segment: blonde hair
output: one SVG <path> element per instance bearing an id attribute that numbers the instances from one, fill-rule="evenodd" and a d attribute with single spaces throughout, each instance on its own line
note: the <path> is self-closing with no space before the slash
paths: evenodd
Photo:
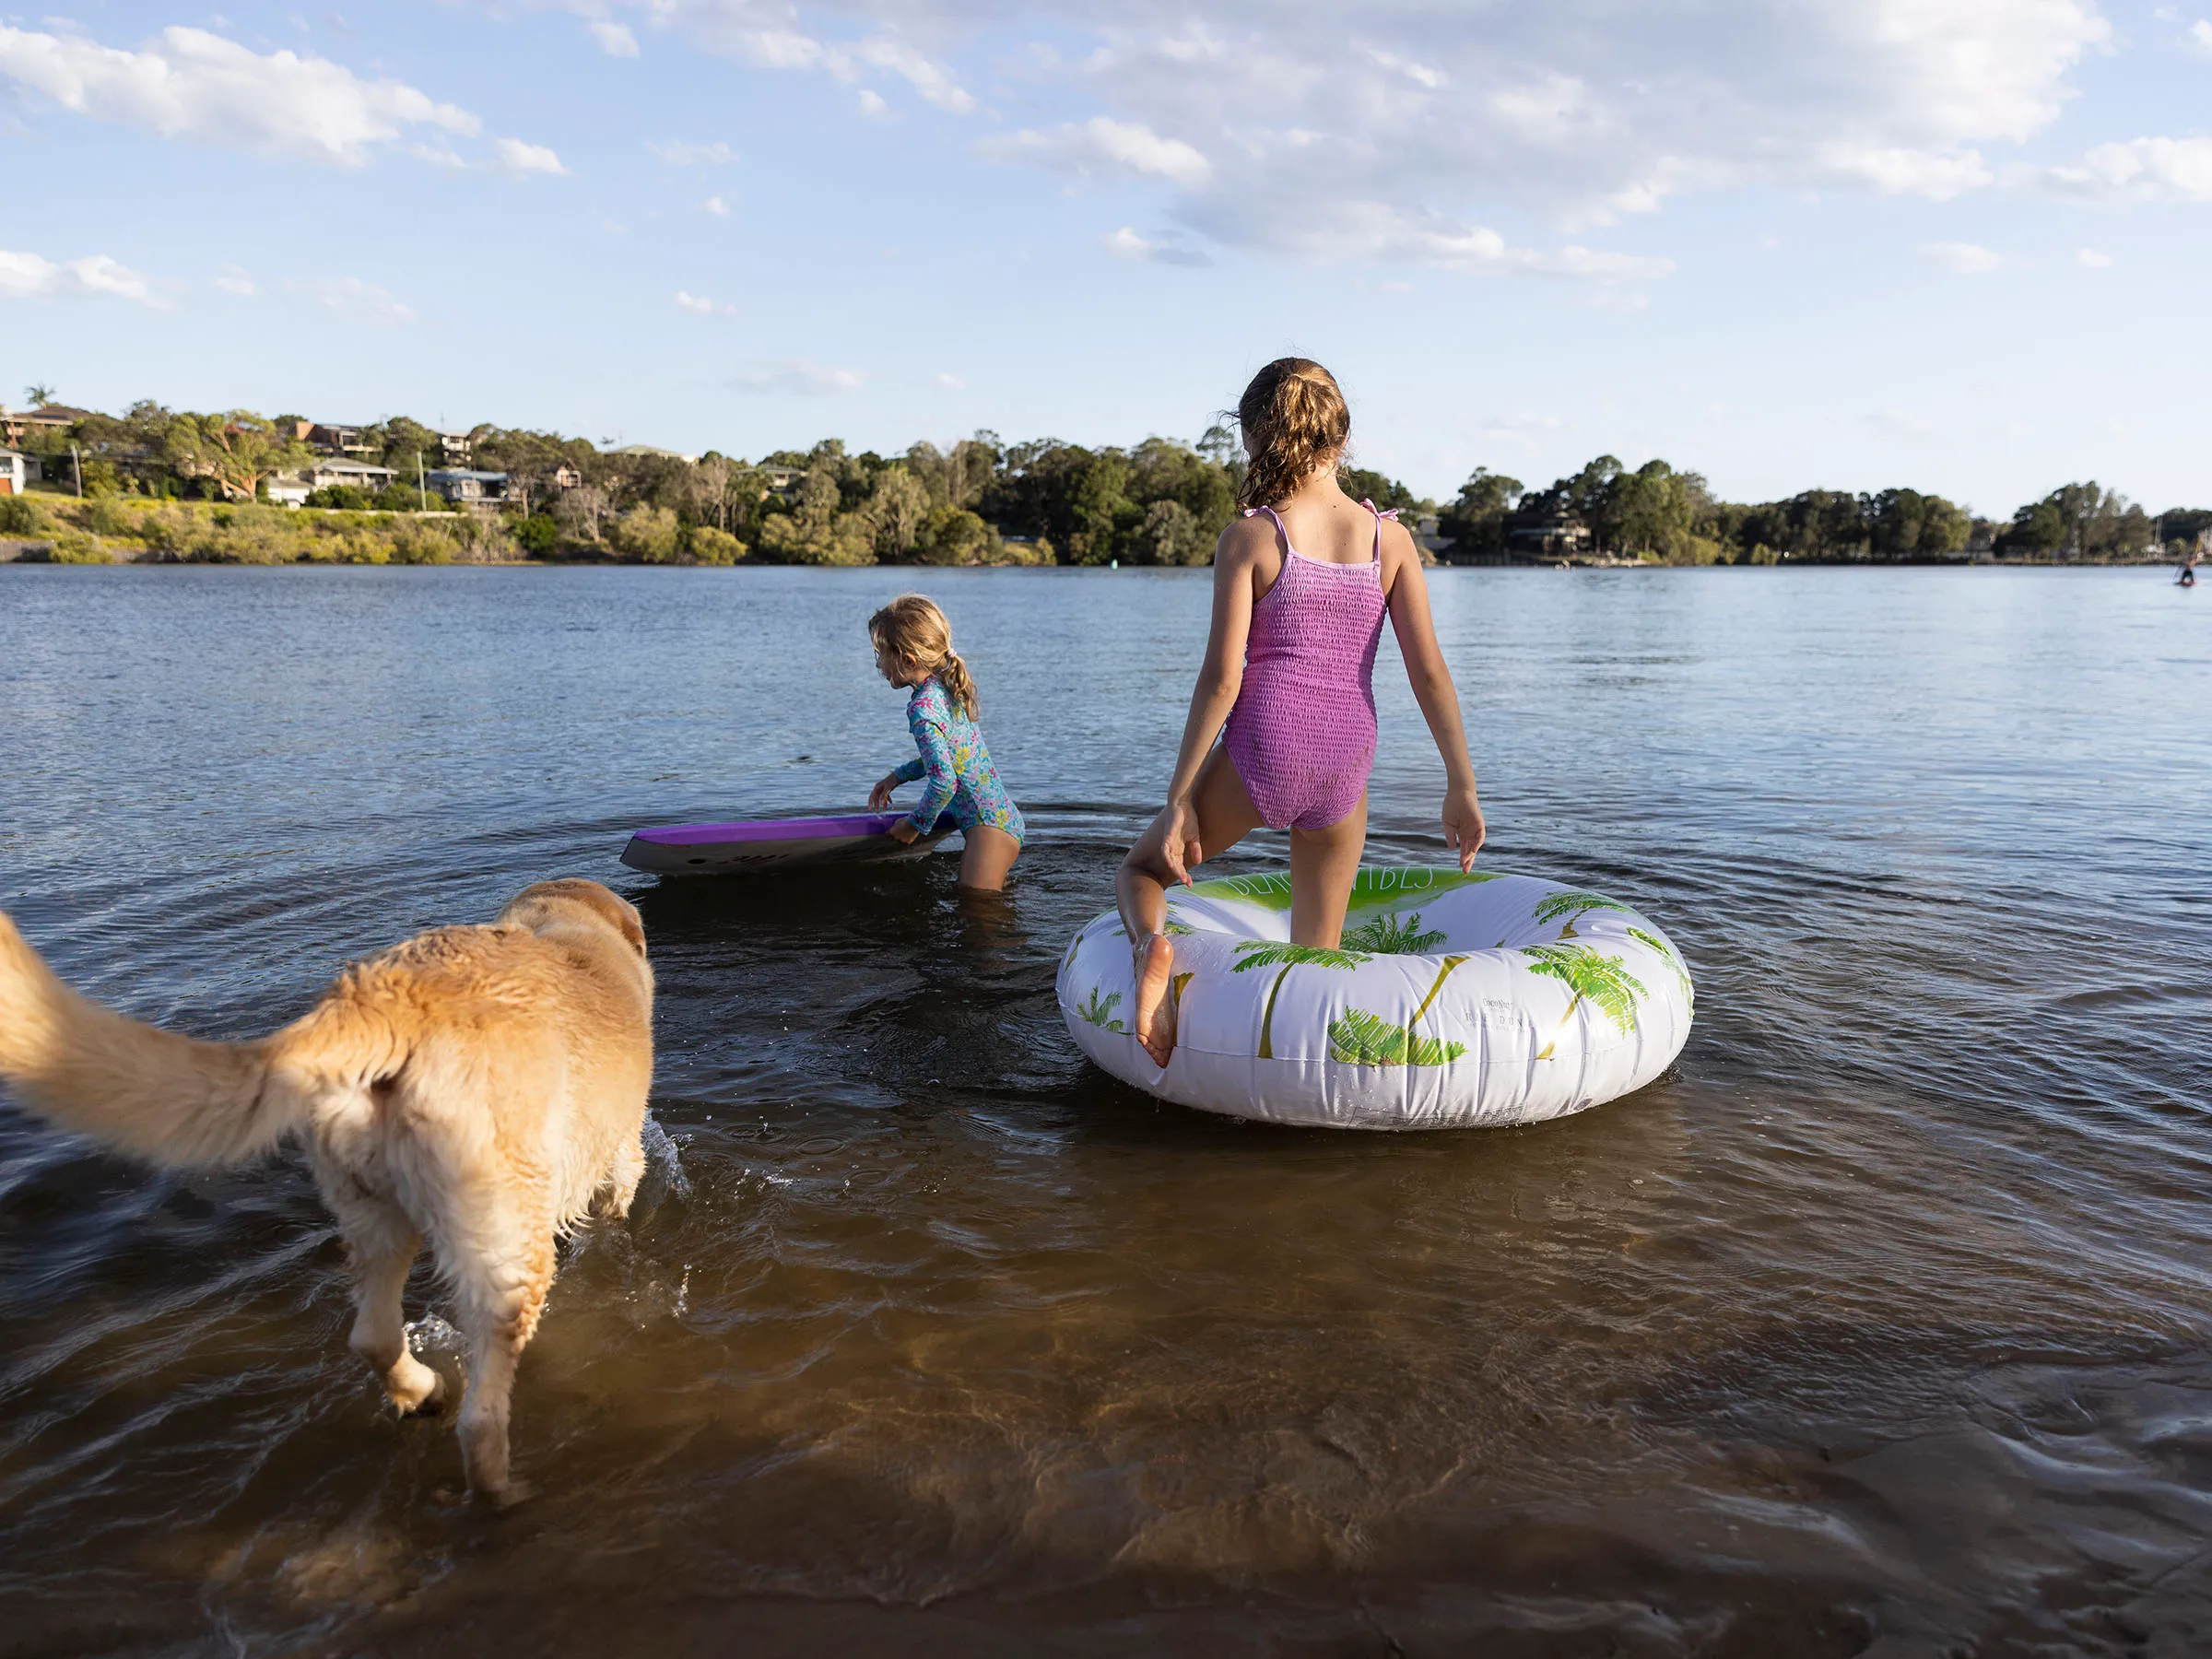
<path id="1" fill-rule="evenodd" d="M 868 620 L 868 633 L 878 651 L 936 677 L 971 721 L 978 717 L 980 707 L 974 684 L 962 658 L 953 650 L 949 622 L 935 602 L 921 594 L 910 594 L 897 598 L 876 612 Z"/>
<path id="2" fill-rule="evenodd" d="M 1321 466 L 1342 454 L 1348 441 L 1350 414 L 1335 380 L 1322 364 L 1300 358 L 1282 358 L 1269 363 L 1255 375 L 1240 400 L 1237 414 L 1249 465 L 1239 496 L 1239 505 L 1251 508 L 1271 505 L 1285 499 Z"/>

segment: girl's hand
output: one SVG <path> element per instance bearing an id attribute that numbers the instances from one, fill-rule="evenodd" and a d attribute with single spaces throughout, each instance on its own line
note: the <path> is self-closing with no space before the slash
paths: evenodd
<path id="1" fill-rule="evenodd" d="M 1474 786 L 1448 790 L 1441 811 L 1444 837 L 1448 846 L 1457 850 L 1462 873 L 1471 871 L 1477 853 L 1488 837 L 1485 820 Z"/>
<path id="2" fill-rule="evenodd" d="M 893 793 L 901 781 L 896 774 L 888 774 L 874 786 L 868 798 L 869 809 L 875 811 L 882 811 L 889 806 Z"/>
<path id="3" fill-rule="evenodd" d="M 888 831 L 892 838 L 904 844 L 911 844 L 918 839 L 920 831 L 910 818 L 901 818 Z"/>
<path id="4" fill-rule="evenodd" d="M 1195 836 L 1196 816 L 1187 799 L 1171 801 L 1159 813 L 1135 850 L 1141 856 L 1140 861 L 1165 869 L 1174 883 L 1190 886 L 1189 866 L 1204 862 L 1204 851 Z"/>

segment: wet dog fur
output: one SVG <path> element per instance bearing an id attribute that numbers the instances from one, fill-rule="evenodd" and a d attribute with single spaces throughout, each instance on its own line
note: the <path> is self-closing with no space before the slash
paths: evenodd
<path id="1" fill-rule="evenodd" d="M 638 912 L 604 886 L 565 878 L 525 888 L 488 924 L 435 928 L 345 971 L 308 1014 L 268 1038 L 217 1043 L 176 1035 L 112 1012 L 67 989 L 0 913 L 0 1071 L 23 1104 L 57 1125 L 163 1167 L 238 1164 L 296 1135 L 346 1241 L 357 1312 L 349 1345 L 377 1371 L 391 1404 L 403 1414 L 439 1404 L 443 1380 L 407 1351 L 401 1290 L 426 1239 L 447 1283 L 471 1354 L 458 1430 L 471 1489 L 497 1505 L 512 1501 L 508 1414 L 516 1361 L 536 1327 L 554 1273 L 556 1236 L 591 1212 L 626 1215 L 644 1170 L 641 1135 L 652 1070 L 652 974 Z"/>

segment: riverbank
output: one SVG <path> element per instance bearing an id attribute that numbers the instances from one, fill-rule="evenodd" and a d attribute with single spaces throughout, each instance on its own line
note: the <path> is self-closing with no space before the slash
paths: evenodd
<path id="1" fill-rule="evenodd" d="M 17 498 L 16 526 L 0 520 L 0 563 L 122 564 L 635 566 L 781 568 L 808 562 L 746 555 L 726 559 L 692 557 L 677 542 L 665 557 L 639 557 L 615 545 L 571 543 L 534 550 L 516 537 L 513 521 L 498 512 L 463 510 L 415 512 L 176 501 L 124 497 L 77 498 L 36 494 Z M 1787 558 L 1711 561 L 1728 568 L 1981 567 L 2161 566 L 2173 562 L 2164 556 L 2073 558 L 1976 553 L 1881 560 Z M 917 569 L 1045 567 L 1053 563 L 1049 547 L 990 535 L 974 540 L 971 557 L 889 561 Z M 1684 568 L 1663 559 L 1581 554 L 1557 559 L 1503 561 L 1439 560 L 1424 547 L 1423 561 L 1448 569 L 1660 570 Z M 32 534 L 7 534 L 28 517 L 41 526 Z"/>

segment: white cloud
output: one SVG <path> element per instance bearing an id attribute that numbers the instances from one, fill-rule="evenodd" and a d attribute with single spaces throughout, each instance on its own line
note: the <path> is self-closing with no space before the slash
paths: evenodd
<path id="1" fill-rule="evenodd" d="M 414 323 L 415 312 L 382 288 L 356 277 L 324 279 L 299 286 L 315 301 L 348 322 L 374 326 L 394 326 Z"/>
<path id="2" fill-rule="evenodd" d="M 2199 19 L 2189 29 L 2186 38 L 2192 50 L 2207 56 L 2212 56 L 2212 19 Z"/>
<path id="3" fill-rule="evenodd" d="M 627 25 L 599 18 L 592 21 L 587 26 L 602 51 L 610 57 L 635 59 L 640 56 L 640 48 L 634 35 Z"/>
<path id="4" fill-rule="evenodd" d="M 258 289 L 250 274 L 240 267 L 228 267 L 214 278 L 214 286 L 221 291 L 240 297 L 253 297 Z"/>
<path id="5" fill-rule="evenodd" d="M 941 389 L 956 392 L 967 391 L 969 383 L 963 377 L 948 372 L 940 372 L 935 377 L 936 385 Z"/>
<path id="6" fill-rule="evenodd" d="M 1214 263 L 1204 253 L 1172 238 L 1148 239 L 1128 226 L 1101 238 L 1101 243 L 1108 251 L 1124 258 L 1182 266 L 1205 266 Z"/>
<path id="7" fill-rule="evenodd" d="M 494 148 L 498 165 L 506 171 L 519 174 L 542 174 L 565 177 L 566 171 L 555 151 L 548 147 L 502 136 L 495 142 Z"/>
<path id="8" fill-rule="evenodd" d="M 2077 251 L 2077 263 L 2084 268 L 2094 269 L 2111 268 L 2115 263 L 2113 256 L 2100 251 L 2085 247 Z"/>
<path id="9" fill-rule="evenodd" d="M 1955 275 L 1965 276 L 1985 275 L 2003 268 L 2006 262 L 2001 254 L 1988 248 L 1964 241 L 1933 241 L 1920 246 L 1916 251 L 1922 258 Z"/>
<path id="10" fill-rule="evenodd" d="M 708 298 L 694 295 L 680 289 L 674 295 L 674 302 L 680 308 L 696 315 L 709 315 L 713 313 L 717 308 L 714 301 Z"/>
<path id="11" fill-rule="evenodd" d="M 822 365 L 801 358 L 762 360 L 732 377 L 728 383 L 732 390 L 749 393 L 808 395 L 825 395 L 855 390 L 863 384 L 866 376 L 856 371 Z"/>
<path id="12" fill-rule="evenodd" d="M 1994 175 L 1976 148 L 1945 152 L 1900 147 L 1872 147 L 1841 141 L 1821 147 L 1817 161 L 1839 182 L 1866 185 L 1884 195 L 1912 195 L 1944 201 L 1994 182 Z"/>
<path id="13" fill-rule="evenodd" d="M 36 299 L 76 297 L 104 297 L 128 300 L 157 309 L 167 309 L 166 302 L 155 292 L 150 279 L 102 253 L 57 263 L 32 253 L 0 251 L 0 299 Z"/>
<path id="14" fill-rule="evenodd" d="M 885 99 L 872 88 L 863 88 L 858 94 L 858 105 L 863 115 L 874 120 L 888 119 L 890 115 L 890 107 Z"/>
<path id="15" fill-rule="evenodd" d="M 681 141 L 660 143 L 647 141 L 646 148 L 667 165 L 681 167 L 702 165 L 731 165 L 738 160 L 738 154 L 726 142 L 699 143 Z"/>
<path id="16" fill-rule="evenodd" d="M 1025 159 L 1079 177 L 1150 175 L 1188 186 L 1203 183 L 1213 170 L 1205 155 L 1186 142 L 1162 137 L 1145 125 L 1116 121 L 1100 116 L 1080 124 L 1068 124 L 1049 131 L 1027 130 L 982 141 L 977 148 L 987 157 L 1003 159 Z"/>
<path id="17" fill-rule="evenodd" d="M 369 81 L 327 60 L 280 51 L 262 55 L 206 30 L 170 27 L 138 51 L 108 48 L 77 35 L 55 35 L 0 27 L 0 77 L 82 115 L 156 134 L 261 153 L 355 167 L 365 163 L 373 147 L 394 141 L 411 128 L 426 126 L 469 137 L 481 130 L 477 117 L 393 79 Z"/>
<path id="18" fill-rule="evenodd" d="M 731 211 L 729 205 L 722 195 L 714 194 L 709 196 L 702 205 L 705 211 L 711 215 L 718 217 L 728 217 Z"/>
<path id="19" fill-rule="evenodd" d="M 1159 194 L 1148 209 L 1206 244 L 1303 256 L 1419 259 L 1467 268 L 1634 278 L 1665 262 L 1584 246 L 1541 252 L 1506 247 L 1479 227 L 1531 213 L 1569 229 L 1657 211 L 1676 196 L 1766 184 L 1945 199 L 1992 186 L 2015 147 L 2046 131 L 2073 93 L 2077 65 L 2114 40 L 2098 0 L 1712 0 L 1694 8 L 1574 0 L 1512 6 L 1414 0 L 1354 9 L 1331 0 L 554 0 L 591 14 L 643 18 L 747 65 L 872 88 L 900 79 L 944 110 L 973 109 L 959 69 L 987 60 L 1011 112 L 1010 130 L 980 145 L 984 157 L 1103 185 L 1135 184 Z"/>
<path id="20" fill-rule="evenodd" d="M 2049 188 L 2060 194 L 2095 201 L 2159 203 L 2212 201 L 2212 136 L 2188 138 L 2144 137 L 2094 147 L 2077 166 L 2048 168 L 2041 176 Z"/>

